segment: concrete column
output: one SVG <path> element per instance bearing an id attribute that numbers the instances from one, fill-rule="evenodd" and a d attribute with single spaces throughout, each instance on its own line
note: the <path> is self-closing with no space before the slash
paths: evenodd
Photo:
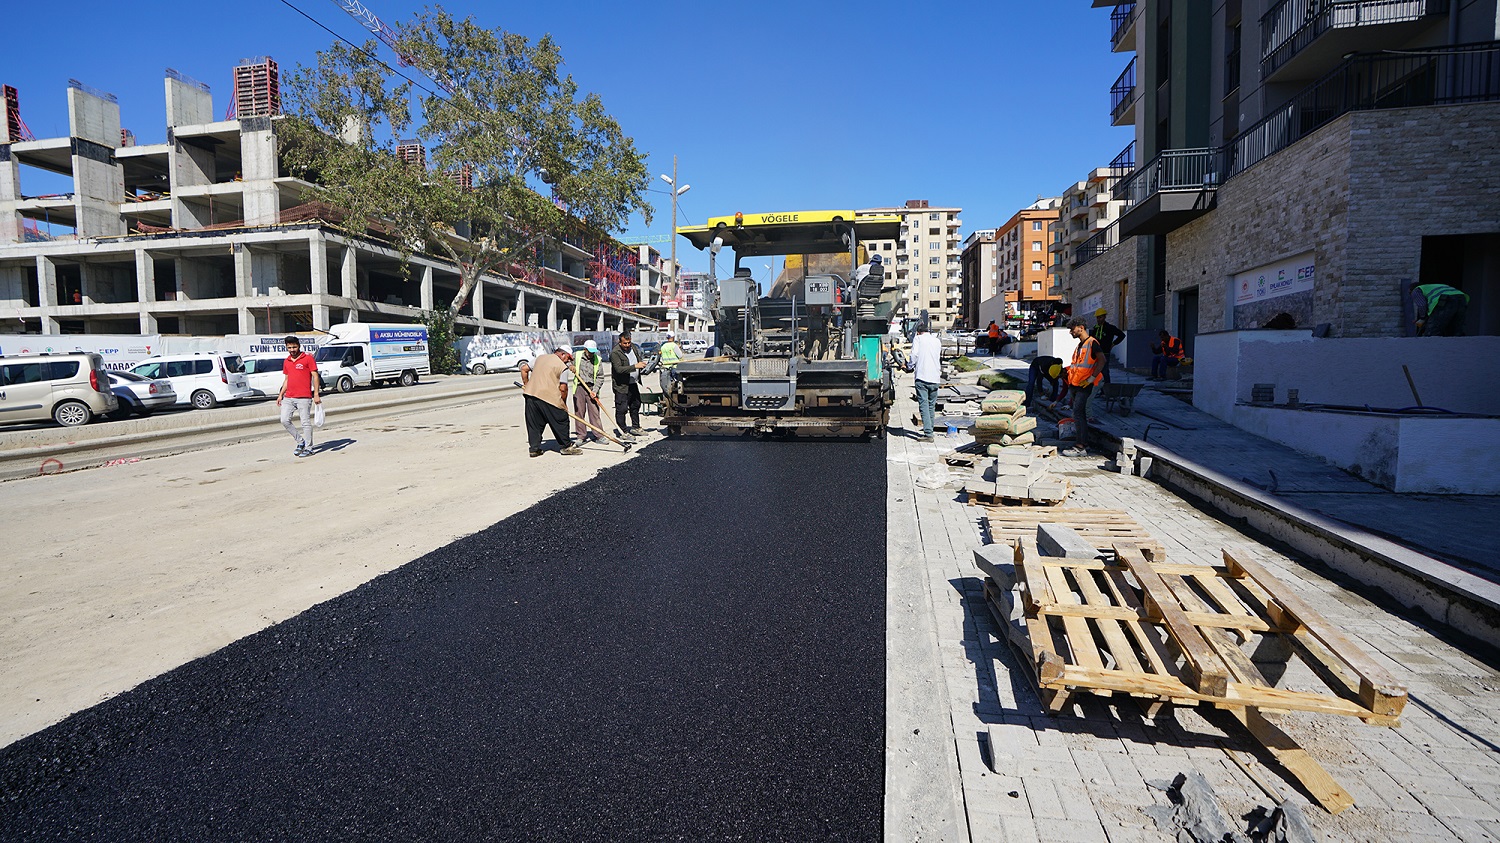
<path id="1" fill-rule="evenodd" d="M 597 319 L 596 332 L 603 332 L 605 329 L 605 313 L 601 310 L 598 314 Z"/>
<path id="2" fill-rule="evenodd" d="M 79 282 L 80 304 L 90 305 L 95 303 L 97 288 L 95 281 L 95 267 L 86 261 L 81 261 L 79 265 Z M 71 300 L 63 303 L 68 305 L 75 304 Z"/>
<path id="3" fill-rule="evenodd" d="M 144 249 L 138 249 L 134 252 L 137 295 L 137 300 L 143 304 L 155 302 L 155 286 L 154 281 L 155 269 L 153 256 Z"/>
<path id="4" fill-rule="evenodd" d="M 265 116 L 240 120 L 241 133 L 240 142 L 243 208 L 243 218 L 247 225 L 273 225 L 279 221 L 280 205 L 280 192 L 274 180 L 279 174 L 277 143 L 271 120 Z"/>
<path id="5" fill-rule="evenodd" d="M 39 292 L 38 304 L 41 309 L 41 333 L 46 334 L 56 334 L 60 331 L 55 315 L 57 291 L 56 286 L 57 280 L 55 263 L 44 256 L 37 256 L 36 261 Z"/>
<path id="6" fill-rule="evenodd" d="M 312 309 L 313 319 L 313 325 L 315 329 L 325 331 L 330 329 L 331 325 L 331 318 L 330 307 L 323 305 L 314 305 Z"/>
<path id="7" fill-rule="evenodd" d="M 249 308 L 245 306 L 238 307 L 238 333 L 243 334 L 252 334 L 257 333 L 254 318 Z"/>
<path id="8" fill-rule="evenodd" d="M 484 281 L 481 277 L 476 283 L 470 295 L 471 299 L 471 313 L 480 323 L 478 330 L 480 334 L 484 333 L 484 297 L 483 293 Z"/>
<path id="9" fill-rule="evenodd" d="M 310 292 L 315 298 L 315 303 L 321 304 L 320 299 L 328 294 L 328 265 L 326 243 L 326 239 L 321 231 L 314 231 L 309 238 Z"/>
<path id="10" fill-rule="evenodd" d="M 236 242 L 232 247 L 234 271 L 235 275 L 235 296 L 240 297 L 251 297 L 254 286 L 254 273 L 253 268 L 254 258 L 247 246 Z M 179 266 L 183 264 L 184 260 L 178 260 Z M 244 316 L 242 307 L 242 326 Z"/>
<path id="11" fill-rule="evenodd" d="M 124 235 L 127 229 L 118 207 L 124 200 L 123 168 L 112 154 L 120 145 L 120 110 L 117 102 L 107 95 L 70 84 L 67 93 L 69 113 L 69 135 L 74 140 L 71 159 L 74 187 L 74 203 L 77 217 L 76 232 L 81 237 Z"/>
<path id="12" fill-rule="evenodd" d="M 355 249 L 352 244 L 345 247 L 341 259 L 341 296 L 349 301 L 351 309 L 357 296 L 357 255 Z"/>
<path id="13" fill-rule="evenodd" d="M 19 163 L 8 152 L 0 162 L 0 244 L 21 242 L 23 234 L 22 218 L 18 210 L 21 193 Z M 4 108 L 3 101 L 0 101 L 0 116 L 3 116 Z M 0 125 L 0 135 L 7 131 L 4 125 Z"/>
<path id="14" fill-rule="evenodd" d="M 425 311 L 434 311 L 434 269 L 430 266 L 424 266 L 422 270 L 420 293 L 421 308 Z"/>
<path id="15" fill-rule="evenodd" d="M 525 308 L 526 294 L 524 289 L 518 288 L 516 292 L 517 296 L 515 310 L 508 321 L 524 326 L 526 325 L 526 315 Z"/>
<path id="16" fill-rule="evenodd" d="M 546 330 L 557 330 L 557 300 L 554 298 L 549 300 L 548 312 L 546 322 Z"/>
<path id="17" fill-rule="evenodd" d="M 582 306 L 575 305 L 573 309 L 571 321 L 571 331 L 577 332 L 582 330 Z"/>

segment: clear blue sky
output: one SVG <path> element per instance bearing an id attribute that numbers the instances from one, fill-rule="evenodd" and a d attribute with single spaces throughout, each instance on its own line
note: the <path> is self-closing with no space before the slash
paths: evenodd
<path id="1" fill-rule="evenodd" d="M 552 34 L 582 90 L 597 91 L 659 173 L 668 173 L 676 153 L 682 181 L 693 186 L 680 202 L 685 223 L 732 212 L 876 206 L 920 198 L 964 208 L 964 233 L 998 225 L 1039 194 L 1055 195 L 1090 169 L 1107 163 L 1131 139 L 1131 130 L 1109 126 L 1107 90 L 1129 57 L 1110 52 L 1108 12 L 1078 0 L 996 0 L 981 4 L 886 2 L 627 3 L 589 1 L 564 3 L 446 3 L 448 10 L 532 37 Z M 82 0 L 61 6 L 38 2 L 8 3 L 6 49 L 0 59 L 0 81 L 19 88 L 23 117 L 39 138 L 67 133 L 65 87 L 70 77 L 119 96 L 123 123 L 143 144 L 164 141 L 163 69 L 169 66 L 211 85 L 219 113 L 228 105 L 232 66 L 242 57 L 270 54 L 287 73 L 333 39 L 278 0 L 110 3 Z M 332 0 L 291 1 L 350 40 L 364 41 L 365 32 Z M 630 225 L 628 234 L 667 234 L 671 208 L 665 192 L 649 194 L 658 208 L 652 225 Z M 370 9 L 390 23 L 407 17 L 419 4 L 395 0 L 368 0 Z M 687 268 L 706 268 L 706 258 L 680 242 L 679 254 Z M 44 192 L 23 181 L 26 193 Z"/>

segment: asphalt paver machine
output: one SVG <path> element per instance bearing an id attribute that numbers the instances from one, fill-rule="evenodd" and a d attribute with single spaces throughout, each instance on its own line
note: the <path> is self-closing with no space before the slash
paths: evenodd
<path id="1" fill-rule="evenodd" d="M 663 421 L 670 435 L 735 433 L 882 438 L 895 393 L 883 343 L 901 291 L 881 265 L 865 262 L 863 242 L 898 239 L 901 220 L 899 216 L 862 216 L 847 210 L 743 214 L 709 219 L 704 225 L 677 229 L 697 249 L 710 251 L 710 288 L 717 287 L 715 347 L 709 358 L 680 363 L 665 401 Z M 787 270 L 764 296 L 745 259 L 787 255 Z M 734 269 L 727 278 L 717 278 L 719 253 L 726 246 L 734 251 Z"/>

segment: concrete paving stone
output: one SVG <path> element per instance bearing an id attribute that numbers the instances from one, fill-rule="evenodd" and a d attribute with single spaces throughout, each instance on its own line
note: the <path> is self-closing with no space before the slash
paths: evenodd
<path id="1" fill-rule="evenodd" d="M 1002 843 L 1040 843 L 1036 822 L 1030 817 L 1008 816 L 1000 816 L 1000 823 L 1003 834 L 997 839 Z M 1057 840 L 1049 831 L 1048 841 Z M 1048 823 L 1049 830 L 1052 825 Z"/>
<path id="2" fill-rule="evenodd" d="M 1109 843 L 1163 843 L 1166 838 L 1154 828 L 1145 828 L 1130 826 L 1105 824 L 1105 831 Z"/>
<path id="3" fill-rule="evenodd" d="M 1033 813 L 1023 781 L 1018 777 L 1013 776 L 991 775 L 988 786 L 991 793 L 980 806 L 982 811 L 998 813 L 1003 816 L 1032 817 Z"/>
<path id="4" fill-rule="evenodd" d="M 1394 779 L 1383 768 L 1377 767 L 1365 768 L 1360 777 L 1369 788 L 1376 792 L 1391 810 L 1398 812 L 1427 814 L 1427 809 L 1409 791 L 1405 786 Z"/>
<path id="5" fill-rule="evenodd" d="M 1015 774 L 1026 780 L 1037 778 L 1069 782 L 1076 785 L 1079 780 L 1079 772 L 1066 753 L 1047 753 L 1043 750 L 1044 754 L 1018 758 L 1014 768 Z"/>
<path id="6" fill-rule="evenodd" d="M 1413 796 L 1422 803 L 1434 814 L 1440 817 L 1458 817 L 1466 819 L 1495 821 L 1500 819 L 1500 809 L 1475 795 L 1453 795 L 1420 790 L 1413 792 Z"/>
<path id="7" fill-rule="evenodd" d="M 997 841 L 1003 843 L 1008 840 L 1001 818 L 998 814 L 993 811 L 977 809 L 972 805 L 968 805 L 966 838 L 975 841 Z"/>
<path id="8" fill-rule="evenodd" d="M 1083 820 L 1066 819 L 1058 821 L 1047 821 L 1042 824 L 1049 840 L 1062 841 L 1069 843 L 1109 843 L 1109 838 L 1103 826 L 1097 819 Z"/>
<path id="9" fill-rule="evenodd" d="M 1492 828 L 1487 828 L 1481 822 L 1464 818 L 1444 817 L 1440 820 L 1457 838 L 1468 843 L 1492 843 L 1500 839 Z"/>
<path id="10" fill-rule="evenodd" d="M 1444 757 L 1439 757 L 1439 763 L 1458 780 L 1476 792 L 1483 794 L 1487 792 L 1493 794 L 1500 798 L 1500 761 L 1492 755 L 1487 758 L 1481 755 L 1482 761 L 1478 763 L 1466 763 Z"/>
<path id="11" fill-rule="evenodd" d="M 1079 748 L 1075 748 L 1069 751 L 1075 766 L 1079 771 L 1085 783 L 1092 785 L 1101 785 L 1112 788 L 1117 786 L 1108 766 L 1104 762 L 1104 756 L 1098 752 Z M 1130 784 L 1128 780 L 1123 784 Z"/>
<path id="12" fill-rule="evenodd" d="M 1036 774 L 1026 773 L 1021 776 L 1033 816 L 1040 820 L 1061 820 L 1069 818 L 1059 794 L 1057 783 L 1051 778 Z M 1068 777 L 1067 787 L 1076 786 L 1076 770 L 1073 776 Z M 1051 829 L 1052 825 L 1049 821 L 1047 828 Z"/>

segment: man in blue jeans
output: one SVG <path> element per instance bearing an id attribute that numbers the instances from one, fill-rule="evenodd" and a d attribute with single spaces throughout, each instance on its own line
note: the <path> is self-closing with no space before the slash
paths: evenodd
<path id="1" fill-rule="evenodd" d="M 915 375 L 916 392 L 924 431 L 918 441 L 934 441 L 933 423 L 936 397 L 941 383 L 941 341 L 930 332 L 926 320 L 919 322 L 913 342 L 910 364 Z"/>

